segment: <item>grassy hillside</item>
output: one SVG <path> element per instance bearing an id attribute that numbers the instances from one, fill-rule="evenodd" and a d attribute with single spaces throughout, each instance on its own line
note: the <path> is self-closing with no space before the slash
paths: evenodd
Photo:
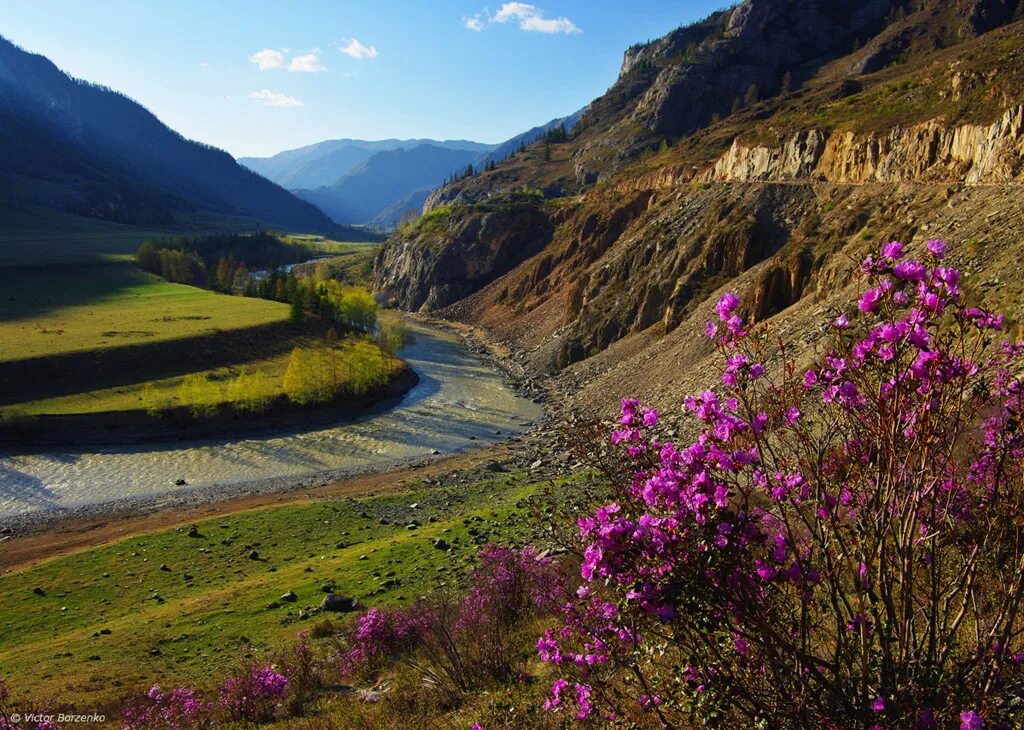
<path id="1" fill-rule="evenodd" d="M 188 337 L 211 332 L 244 328 L 286 320 L 289 307 L 282 303 L 224 295 L 193 287 L 166 282 L 140 271 L 132 264 L 115 262 L 88 266 L 32 267 L 6 272 L 5 293 L 0 308 L 0 362 Z"/>
<path id="2" fill-rule="evenodd" d="M 312 610 L 322 601 L 324 585 L 370 606 L 403 604 L 430 590 L 458 584 L 483 542 L 523 539 L 529 498 L 539 485 L 524 473 L 498 474 L 482 469 L 462 484 L 431 488 L 424 483 L 404 493 L 267 508 L 198 523 L 199 537 L 189 537 L 185 527 L 132 538 L 0 576 L 0 660 L 14 692 L 93 708 L 120 697 L 134 686 L 193 681 L 201 684 L 251 652 L 263 653 L 289 642 L 299 630 L 313 628 L 329 617 Z M 443 537 L 452 550 L 436 549 L 432 541 Z M 288 591 L 295 591 L 297 602 L 278 600 Z"/>
<path id="3" fill-rule="evenodd" d="M 93 262 L 103 260 L 113 255 L 124 255 L 134 253 L 142 242 L 150 238 L 171 235 L 169 230 L 131 226 L 47 210 L 11 210 L 0 207 L 0 267 L 40 265 L 44 264 Z"/>

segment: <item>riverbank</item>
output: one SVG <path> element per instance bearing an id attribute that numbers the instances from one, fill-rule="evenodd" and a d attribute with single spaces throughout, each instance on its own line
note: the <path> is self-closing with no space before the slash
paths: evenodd
<path id="1" fill-rule="evenodd" d="M 481 446 L 520 437 L 546 419 L 543 407 L 519 395 L 516 380 L 500 376 L 493 357 L 461 338 L 414 321 L 415 342 L 402 354 L 421 378 L 396 407 L 377 406 L 374 413 L 326 430 L 300 430 L 262 439 L 249 439 L 79 452 L 0 457 L 0 541 L 0 553 L 9 551 L 16 536 L 36 535 L 78 523 L 86 535 L 108 521 L 122 521 L 163 512 L 172 520 L 185 511 L 203 509 L 214 503 L 235 503 L 239 510 L 253 506 L 241 500 L 256 499 L 262 504 L 273 504 L 277 495 L 288 494 L 287 499 L 302 499 L 305 493 L 358 478 L 426 467 L 453 454 L 484 453 Z M 4 505 L 2 489 L 6 482 L 15 502 Z M 173 486 L 178 477 L 189 484 Z"/>
<path id="2" fill-rule="evenodd" d="M 327 402 L 305 406 L 294 403 L 283 395 L 276 396 L 260 414 L 239 413 L 226 405 L 216 412 L 206 416 L 197 416 L 187 407 L 167 408 L 152 414 L 143 410 L 24 416 L 0 422 L 0 447 L 23 447 L 138 444 L 190 439 L 229 438 L 256 435 L 285 428 L 322 426 L 362 415 L 372 408 L 386 408 L 394 405 L 419 382 L 419 377 L 411 368 L 405 367 L 395 371 L 387 383 L 375 392 L 356 398 L 342 396 Z"/>

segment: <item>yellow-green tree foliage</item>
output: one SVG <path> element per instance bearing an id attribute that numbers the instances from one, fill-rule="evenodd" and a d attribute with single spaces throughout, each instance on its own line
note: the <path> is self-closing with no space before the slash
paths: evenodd
<path id="1" fill-rule="evenodd" d="M 147 414 L 153 417 L 160 415 L 161 411 L 169 406 L 168 397 L 165 395 L 161 395 L 159 391 L 153 387 L 151 383 L 146 383 L 141 392 L 141 399 Z"/>
<path id="2" fill-rule="evenodd" d="M 394 367 L 394 360 L 373 342 L 365 338 L 345 341 L 339 348 L 326 343 L 310 348 L 295 348 L 292 352 L 284 378 L 284 390 L 289 399 L 301 405 L 328 401 L 340 395 L 357 397 L 365 395 L 386 384 Z"/>
<path id="3" fill-rule="evenodd" d="M 264 412 L 275 394 L 275 389 L 273 384 L 260 369 L 251 373 L 244 368 L 228 386 L 227 397 L 232 403 L 236 410 L 245 413 L 255 414 Z"/>
<path id="4" fill-rule="evenodd" d="M 324 353 L 325 348 L 297 348 L 292 351 L 284 378 L 283 387 L 288 398 L 294 402 L 303 405 L 326 401 L 332 396 L 329 386 Z"/>
<path id="5" fill-rule="evenodd" d="M 337 321 L 347 328 L 372 334 L 377 324 L 377 303 L 366 289 L 359 287 L 347 286 L 333 280 L 329 280 L 322 283 L 327 297 L 336 314 Z"/>
<path id="6" fill-rule="evenodd" d="M 209 416 L 215 413 L 222 400 L 222 391 L 220 385 L 210 381 L 205 374 L 193 374 L 185 377 L 179 389 L 179 399 L 182 405 L 187 406 L 193 415 L 199 417 Z"/>
<path id="7" fill-rule="evenodd" d="M 392 355 L 397 354 L 411 339 L 409 328 L 399 314 L 393 311 L 384 311 L 378 317 L 377 341 L 381 348 Z"/>

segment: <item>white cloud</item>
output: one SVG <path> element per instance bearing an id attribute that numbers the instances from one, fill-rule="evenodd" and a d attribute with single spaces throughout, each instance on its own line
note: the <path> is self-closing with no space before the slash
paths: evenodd
<path id="1" fill-rule="evenodd" d="M 365 46 L 356 39 L 352 38 L 347 45 L 339 48 L 340 51 L 356 59 L 375 58 L 378 56 L 378 50 L 373 46 Z"/>
<path id="2" fill-rule="evenodd" d="M 303 102 L 293 97 L 263 89 L 263 90 L 250 92 L 249 97 L 255 100 L 266 106 L 282 108 L 295 107 L 304 106 Z"/>
<path id="3" fill-rule="evenodd" d="M 481 19 L 481 13 L 478 13 L 472 17 L 464 17 L 462 21 L 465 28 L 476 32 L 482 31 L 485 23 Z"/>
<path id="4" fill-rule="evenodd" d="M 210 67 L 210 63 L 203 61 L 199 63 L 200 67 L 205 69 Z"/>
<path id="5" fill-rule="evenodd" d="M 520 2 L 506 2 L 490 20 L 494 23 L 518 22 L 520 30 L 553 34 L 559 33 L 568 34 L 582 33 L 581 29 L 566 17 L 550 18 L 545 18 L 543 10 L 531 4 Z"/>
<path id="6" fill-rule="evenodd" d="M 325 71 L 326 67 L 321 64 L 318 57 L 319 49 L 315 49 L 307 54 L 293 57 L 287 69 L 291 72 L 304 72 L 315 73 Z"/>
<path id="7" fill-rule="evenodd" d="M 250 61 L 258 66 L 259 70 L 268 70 L 282 67 L 285 63 L 285 57 L 283 53 L 279 51 L 271 49 L 264 49 L 249 57 Z"/>

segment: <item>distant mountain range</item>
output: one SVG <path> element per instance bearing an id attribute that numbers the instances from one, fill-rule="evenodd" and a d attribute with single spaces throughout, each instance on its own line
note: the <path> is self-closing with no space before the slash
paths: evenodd
<path id="1" fill-rule="evenodd" d="M 303 147 L 281 152 L 271 157 L 238 157 L 239 163 L 289 189 L 312 189 L 333 184 L 346 174 L 378 152 L 412 148 L 427 145 L 448 150 L 471 151 L 478 154 L 492 151 L 496 146 L 466 140 L 390 139 L 375 141 L 352 139 L 337 139 L 324 141 Z"/>
<path id="2" fill-rule="evenodd" d="M 338 227 L 317 208 L 241 165 L 224 151 L 185 139 L 136 102 L 115 91 L 72 78 L 43 56 L 27 52 L 0 36 L 0 206 L 42 206 L 91 217 L 137 224 L 172 224 L 205 213 L 242 218 L 292 230 L 336 232 Z"/>
<path id="3" fill-rule="evenodd" d="M 570 130 L 582 114 L 581 110 L 569 116 L 555 119 L 496 145 L 463 140 L 395 139 L 372 141 L 349 139 L 330 140 L 277 154 L 268 158 L 239 157 L 240 163 L 293 191 L 299 197 L 316 205 L 339 224 L 361 224 L 384 229 L 394 227 L 408 210 L 419 211 L 432 190 L 443 183 L 453 174 L 461 174 L 469 164 L 478 170 L 490 162 L 499 162 L 561 124 Z"/>

